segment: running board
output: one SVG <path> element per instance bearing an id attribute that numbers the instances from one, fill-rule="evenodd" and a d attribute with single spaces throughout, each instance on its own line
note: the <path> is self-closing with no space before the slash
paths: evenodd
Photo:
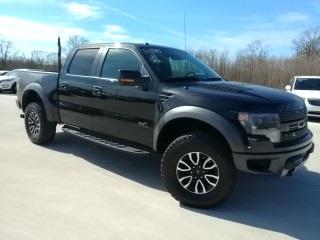
<path id="1" fill-rule="evenodd" d="M 97 137 L 93 136 L 83 132 L 81 132 L 77 130 L 65 127 L 63 127 L 62 130 L 72 135 L 97 144 L 102 146 L 105 147 L 113 149 L 131 153 L 136 154 L 149 154 L 150 152 L 143 150 L 137 148 L 112 141 Z"/>

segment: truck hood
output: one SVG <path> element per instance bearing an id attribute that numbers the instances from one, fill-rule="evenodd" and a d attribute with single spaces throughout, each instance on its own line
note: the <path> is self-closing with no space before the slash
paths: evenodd
<path id="1" fill-rule="evenodd" d="M 228 110 L 235 111 L 266 112 L 277 112 L 295 110 L 300 109 L 304 107 L 304 103 L 302 99 L 290 93 L 280 90 L 262 86 L 250 84 L 228 81 L 219 81 L 215 82 L 210 82 L 177 83 L 171 83 L 167 85 L 170 92 L 180 98 L 182 102 L 190 102 L 190 105 L 197 105 L 219 111 L 224 111 Z"/>

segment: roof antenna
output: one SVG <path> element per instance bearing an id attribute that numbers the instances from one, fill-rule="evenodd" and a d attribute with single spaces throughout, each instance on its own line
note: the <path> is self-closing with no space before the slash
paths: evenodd
<path id="1" fill-rule="evenodd" d="M 58 38 L 58 43 L 57 41 L 58 47 L 58 73 L 60 73 L 62 68 L 61 59 L 61 44 L 60 35 Z"/>
<path id="2" fill-rule="evenodd" d="M 187 43 L 186 28 L 186 15 L 184 11 L 184 43 L 185 47 L 184 45 L 185 51 L 185 55 L 184 68 L 185 74 L 187 73 L 186 70 L 187 52 Z"/>
<path id="3" fill-rule="evenodd" d="M 184 39 L 185 51 L 186 53 L 187 43 L 186 28 L 186 15 L 184 11 Z"/>

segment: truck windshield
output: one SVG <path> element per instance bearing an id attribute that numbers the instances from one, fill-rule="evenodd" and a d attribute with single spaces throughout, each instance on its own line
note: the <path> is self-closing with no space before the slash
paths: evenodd
<path id="1" fill-rule="evenodd" d="M 150 66 L 160 79 L 161 81 L 166 82 L 191 81 L 219 81 L 223 79 L 214 71 L 206 65 L 196 58 L 189 54 L 184 51 L 176 49 L 161 47 L 152 47 L 144 46 L 146 47 L 141 47 L 142 53 L 148 62 Z"/>
<path id="2" fill-rule="evenodd" d="M 320 90 L 320 79 L 311 79 L 301 78 L 296 80 L 295 87 L 293 87 L 297 90 Z"/>

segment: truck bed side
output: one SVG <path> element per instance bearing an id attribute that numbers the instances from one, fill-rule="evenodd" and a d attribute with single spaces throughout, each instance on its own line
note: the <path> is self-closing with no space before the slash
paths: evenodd
<path id="1" fill-rule="evenodd" d="M 49 121 L 60 122 L 57 101 L 57 84 L 59 75 L 58 73 L 50 72 L 27 70 L 20 70 L 18 73 L 18 77 L 17 91 L 18 103 L 24 112 L 26 107 L 31 98 L 38 97 L 41 101 L 44 106 L 47 117 Z"/>

